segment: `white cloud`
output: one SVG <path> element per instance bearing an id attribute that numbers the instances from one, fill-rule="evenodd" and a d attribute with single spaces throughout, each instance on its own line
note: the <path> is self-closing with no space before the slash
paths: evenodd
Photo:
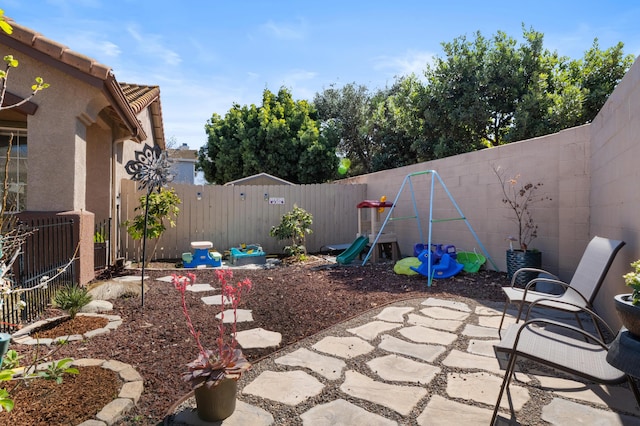
<path id="1" fill-rule="evenodd" d="M 285 40 L 301 40 L 305 38 L 305 24 L 301 20 L 299 24 L 288 24 L 276 23 L 270 20 L 261 27 L 269 34 L 278 39 Z"/>
<path id="2" fill-rule="evenodd" d="M 160 35 L 150 34 L 142 34 L 134 24 L 131 24 L 126 27 L 127 32 L 138 44 L 139 50 L 151 56 L 154 56 L 167 65 L 174 66 L 179 65 L 182 61 L 180 55 L 176 52 L 165 46 L 162 42 L 162 38 Z"/>
<path id="3" fill-rule="evenodd" d="M 381 56 L 374 59 L 374 69 L 383 71 L 388 70 L 389 74 L 395 76 L 404 76 L 412 73 L 419 77 L 422 77 L 427 65 L 432 63 L 435 55 L 430 52 L 423 52 L 410 50 L 399 56 Z"/>

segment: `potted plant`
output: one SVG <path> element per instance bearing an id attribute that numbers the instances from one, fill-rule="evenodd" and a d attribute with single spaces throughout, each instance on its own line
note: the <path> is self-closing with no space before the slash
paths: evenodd
<path id="1" fill-rule="evenodd" d="M 210 422 L 223 420 L 231 415 L 235 409 L 236 401 L 237 381 L 251 366 L 237 345 L 236 335 L 237 309 L 243 294 L 251 288 L 251 281 L 247 279 L 235 284 L 229 283 L 233 276 L 232 270 L 216 270 L 217 279 L 221 287 L 221 305 L 220 318 L 217 328 L 216 349 L 205 349 L 200 341 L 200 333 L 196 331 L 188 312 L 185 295 L 186 288 L 195 282 L 195 275 L 190 273 L 185 276 L 174 275 L 172 281 L 175 288 L 180 291 L 183 311 L 189 331 L 195 341 L 199 354 L 195 360 L 187 364 L 187 370 L 183 375 L 183 379 L 191 384 L 196 401 L 196 408 L 199 419 Z M 234 316 L 231 327 L 231 331 L 228 336 L 224 321 L 225 299 L 231 302 Z"/>
<path id="2" fill-rule="evenodd" d="M 633 336 L 640 338 L 640 259 L 630 264 L 634 270 L 624 275 L 625 284 L 632 288 L 632 293 L 621 294 L 614 296 L 616 310 L 620 319 L 623 324 Z"/>
<path id="3" fill-rule="evenodd" d="M 510 279 L 519 268 L 533 268 L 540 269 L 542 265 L 542 253 L 538 250 L 531 247 L 531 242 L 537 237 L 538 225 L 534 222 L 530 208 L 533 204 L 545 200 L 551 200 L 547 196 L 539 194 L 539 190 L 544 184 L 540 182 L 536 183 L 529 182 L 522 183 L 520 174 L 508 178 L 505 173 L 501 171 L 499 167 L 494 167 L 493 169 L 501 185 L 502 193 L 502 202 L 508 206 L 514 213 L 514 221 L 517 225 L 517 238 L 509 235 L 508 239 L 510 246 L 506 252 L 507 274 Z M 516 284 L 523 285 L 536 278 L 538 273 L 533 271 L 521 273 L 516 276 Z"/>

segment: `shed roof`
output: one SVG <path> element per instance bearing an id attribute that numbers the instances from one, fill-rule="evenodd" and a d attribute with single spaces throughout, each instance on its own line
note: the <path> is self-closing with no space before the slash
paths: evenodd
<path id="1" fill-rule="evenodd" d="M 266 173 L 260 173 L 225 183 L 224 186 L 241 185 L 296 185 L 293 183 L 285 180 L 271 175 Z"/>

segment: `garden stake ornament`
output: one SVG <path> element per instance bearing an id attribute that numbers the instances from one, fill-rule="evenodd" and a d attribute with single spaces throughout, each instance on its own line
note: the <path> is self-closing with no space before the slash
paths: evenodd
<path id="1" fill-rule="evenodd" d="M 135 159 L 127 162 L 125 169 L 130 176 L 132 180 L 140 183 L 138 187 L 139 190 L 146 189 L 145 210 L 144 226 L 142 248 L 141 290 L 141 304 L 144 305 L 144 279 L 146 260 L 146 250 L 147 228 L 149 196 L 153 190 L 158 190 L 173 180 L 173 175 L 170 173 L 171 163 L 166 151 L 162 151 L 159 146 L 155 145 L 152 147 L 146 143 L 141 151 L 134 151 Z"/>

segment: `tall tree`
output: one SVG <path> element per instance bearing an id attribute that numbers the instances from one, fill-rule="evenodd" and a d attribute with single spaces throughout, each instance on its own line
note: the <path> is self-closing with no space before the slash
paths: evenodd
<path id="1" fill-rule="evenodd" d="M 219 184 L 258 173 L 264 172 L 295 183 L 317 183 L 326 181 L 334 176 L 338 163 L 336 152 L 338 137 L 330 128 L 324 129 L 318 126 L 316 109 L 306 101 L 295 101 L 287 89 L 281 88 L 277 94 L 264 90 L 262 106 L 242 106 L 235 104 L 224 118 L 215 113 L 205 126 L 208 137 L 208 144 L 200 149 L 198 157 L 198 169 L 204 171 L 206 181 Z"/>
<path id="2" fill-rule="evenodd" d="M 607 98 L 631 65 L 633 57 L 622 53 L 622 43 L 604 51 L 600 50 L 596 39 L 582 60 L 570 60 L 543 48 L 543 34 L 523 27 L 523 40 L 519 45 L 514 39 L 499 31 L 488 40 L 478 31 L 472 41 L 463 36 L 442 44 L 445 54 L 444 58 L 436 58 L 434 64 L 425 71 L 427 80 L 422 101 L 422 109 L 424 116 L 424 138 L 415 143 L 416 154 L 425 159 L 438 158 L 552 133 L 591 121 L 602 107 Z"/>
<path id="3" fill-rule="evenodd" d="M 370 135 L 366 132 L 366 123 L 370 108 L 371 97 L 366 86 L 351 83 L 339 88 L 334 85 L 320 93 L 316 93 L 313 103 L 318 112 L 318 117 L 323 124 L 331 125 L 338 133 L 340 137 L 338 152 L 351 160 L 351 174 L 361 174 L 373 171 L 371 166 L 372 142 Z"/>

